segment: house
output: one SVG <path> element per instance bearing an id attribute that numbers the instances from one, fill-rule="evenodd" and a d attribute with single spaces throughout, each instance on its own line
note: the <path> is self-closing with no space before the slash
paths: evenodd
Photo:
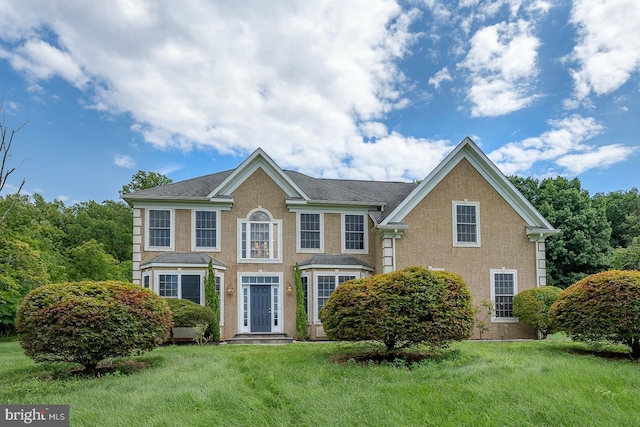
<path id="1" fill-rule="evenodd" d="M 260 148 L 234 169 L 141 191 L 124 196 L 134 211 L 133 280 L 167 298 L 183 298 L 204 304 L 204 283 L 208 262 L 212 260 L 221 301 L 221 339 L 231 339 L 240 334 L 285 334 L 295 339 L 295 297 L 294 266 L 298 263 L 301 271 L 311 339 L 326 339 L 319 317 L 319 312 L 334 289 L 344 281 L 415 265 L 457 272 L 466 281 L 477 307 L 484 301 L 494 301 L 495 309 L 484 337 L 535 338 L 535 331 L 519 323 L 512 315 L 512 297 L 521 290 L 545 285 L 545 238 L 557 232 L 470 139 L 466 138 L 420 183 L 364 181 L 314 178 L 298 172 L 283 170 Z"/>

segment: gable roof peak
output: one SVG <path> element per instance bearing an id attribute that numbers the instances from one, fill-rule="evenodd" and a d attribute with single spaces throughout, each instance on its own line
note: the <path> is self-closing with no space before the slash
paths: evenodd
<path id="1" fill-rule="evenodd" d="M 308 199 L 307 195 L 302 190 L 273 160 L 261 147 L 258 147 L 237 167 L 207 196 L 213 198 L 217 196 L 230 195 L 235 190 L 250 176 L 258 169 L 261 169 L 271 177 L 282 189 L 287 195 L 287 197 Z"/>

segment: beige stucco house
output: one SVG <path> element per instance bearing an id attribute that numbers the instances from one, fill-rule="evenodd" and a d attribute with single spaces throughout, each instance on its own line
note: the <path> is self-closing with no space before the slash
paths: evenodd
<path id="1" fill-rule="evenodd" d="M 209 261 L 213 262 L 221 300 L 221 338 L 226 341 L 245 334 L 282 334 L 295 339 L 295 299 L 294 266 L 298 263 L 301 269 L 311 339 L 325 338 L 318 314 L 333 290 L 346 280 L 418 265 L 453 271 L 461 275 L 470 289 L 476 306 L 480 307 L 483 300 L 494 302 L 496 309 L 489 321 L 490 330 L 482 336 L 490 338 L 535 338 L 535 332 L 512 318 L 512 298 L 519 291 L 545 285 L 545 238 L 557 232 L 470 139 L 466 138 L 420 183 L 317 179 L 298 172 L 283 170 L 260 148 L 233 169 L 123 196 L 134 211 L 133 280 L 167 298 L 185 298 L 204 304 L 204 281 Z"/>

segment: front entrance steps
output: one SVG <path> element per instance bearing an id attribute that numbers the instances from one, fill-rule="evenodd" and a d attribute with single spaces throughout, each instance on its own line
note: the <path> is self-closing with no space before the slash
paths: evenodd
<path id="1" fill-rule="evenodd" d="M 244 333 L 242 334 L 236 334 L 233 338 L 229 338 L 224 341 L 228 344 L 286 344 L 294 342 L 292 338 L 283 333 Z"/>

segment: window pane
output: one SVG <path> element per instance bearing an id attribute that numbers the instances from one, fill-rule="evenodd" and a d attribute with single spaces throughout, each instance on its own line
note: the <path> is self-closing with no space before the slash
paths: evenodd
<path id="1" fill-rule="evenodd" d="M 200 279 L 200 275 L 187 275 L 183 274 L 181 277 L 182 295 L 182 299 L 190 300 L 198 304 L 202 303 L 200 299 L 201 294 Z"/>
<path id="2" fill-rule="evenodd" d="M 318 276 L 318 316 L 324 305 L 331 294 L 335 289 L 335 276 Z"/>
<path id="3" fill-rule="evenodd" d="M 250 258 L 269 258 L 270 232 L 270 223 L 250 223 Z"/>
<path id="4" fill-rule="evenodd" d="M 494 276 L 495 309 L 495 317 L 513 317 L 512 311 L 513 309 L 514 283 L 514 273 L 496 273 Z"/>
<path id="5" fill-rule="evenodd" d="M 195 221 L 196 241 L 196 247 L 216 247 L 217 245 L 216 239 L 217 217 L 217 212 L 213 211 L 196 211 L 195 215 L 196 217 Z"/>
<path id="6" fill-rule="evenodd" d="M 308 313 L 308 277 L 306 276 L 302 276 L 301 279 L 303 292 L 304 298 L 304 303 L 305 313 L 309 314 Z"/>
<path id="7" fill-rule="evenodd" d="M 320 249 L 320 214 L 300 214 L 300 245 L 302 249 Z"/>
<path id="8" fill-rule="evenodd" d="M 458 242 L 466 242 L 473 243 L 477 242 L 477 231 L 476 206 L 472 205 L 456 205 L 457 239 Z"/>
<path id="9" fill-rule="evenodd" d="M 345 249 L 350 250 L 364 250 L 364 215 L 345 215 Z"/>
<path id="10" fill-rule="evenodd" d="M 168 274 L 160 274 L 158 277 L 158 291 L 160 296 L 167 297 L 172 297 L 177 298 L 178 294 L 178 275 Z"/>
<path id="11" fill-rule="evenodd" d="M 166 247 L 170 247 L 170 237 L 171 215 L 169 210 L 149 210 L 149 246 Z"/>

